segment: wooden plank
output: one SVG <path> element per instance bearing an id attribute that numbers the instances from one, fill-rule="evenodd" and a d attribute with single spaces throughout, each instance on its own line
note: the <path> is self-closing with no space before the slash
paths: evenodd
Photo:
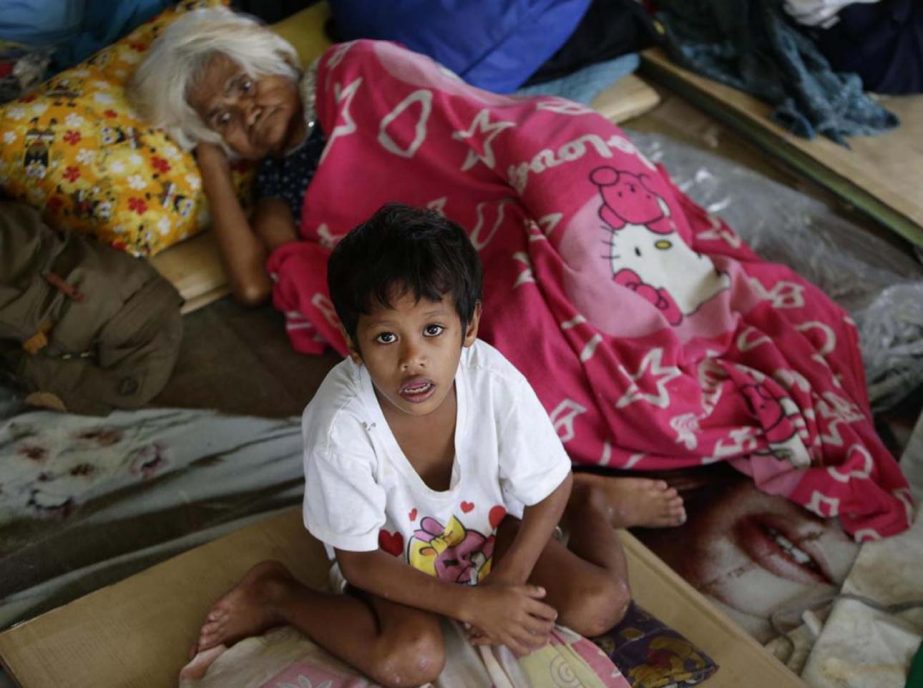
<path id="1" fill-rule="evenodd" d="M 923 96 L 880 97 L 882 104 L 896 113 L 902 120 L 900 128 L 875 136 L 849 138 L 849 149 L 822 137 L 808 140 L 787 132 L 769 118 L 772 107 L 750 95 L 693 73 L 676 65 L 658 48 L 642 53 L 644 73 L 671 88 L 701 107 L 714 117 L 745 134 L 766 151 L 783 159 L 802 173 L 827 187 L 848 204 L 854 205 L 914 244 L 923 245 L 923 161 Z"/>
<path id="2" fill-rule="evenodd" d="M 658 105 L 660 101 L 659 93 L 635 74 L 630 74 L 620 79 L 598 95 L 591 104 L 593 108 L 615 123 L 620 123 L 649 111 Z"/>
<path id="3" fill-rule="evenodd" d="M 317 588 L 326 585 L 327 565 L 322 546 L 307 534 L 301 523 L 301 507 L 295 507 L 185 553 L 119 583 L 93 593 L 0 634 L 0 659 L 11 676 L 24 688 L 64 685 L 75 688 L 119 685 L 125 688 L 152 688 L 174 686 L 185 656 L 210 605 L 254 563 L 270 557 L 284 562 L 298 578 Z M 711 688 L 747 686 L 754 688 L 796 688 L 804 684 L 627 532 L 623 534 L 635 600 L 707 651 L 722 667 L 708 683 Z"/>
<path id="4" fill-rule="evenodd" d="M 200 234 L 177 244 L 149 259 L 151 264 L 161 275 L 175 286 L 185 302 L 182 310 L 184 314 L 200 308 L 229 293 L 228 280 L 220 258 L 216 240 L 211 230 L 206 230 Z"/>
<path id="5" fill-rule="evenodd" d="M 801 680 L 740 627 L 671 569 L 650 550 L 630 534 L 622 532 L 621 537 L 626 551 L 632 592 L 634 599 L 668 625 L 685 635 L 715 660 L 720 669 L 707 684 L 710 688 L 720 686 L 734 686 L 791 688 L 807 686 Z"/>

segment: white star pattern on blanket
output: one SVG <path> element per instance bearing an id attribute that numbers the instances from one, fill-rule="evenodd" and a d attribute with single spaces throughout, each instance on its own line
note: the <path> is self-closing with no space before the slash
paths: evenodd
<path id="1" fill-rule="evenodd" d="M 488 134 L 481 143 L 482 153 L 478 153 L 474 146 L 469 151 L 460 170 L 467 171 L 480 161 L 484 163 L 488 168 L 493 169 L 495 164 L 495 159 L 492 147 L 492 142 L 494 138 L 507 128 L 515 126 L 514 122 L 502 121 L 490 122 L 490 110 L 482 109 L 475 117 L 467 130 L 457 131 L 452 134 L 452 138 L 459 141 L 473 138 L 475 133 Z"/>
<path id="2" fill-rule="evenodd" d="M 666 390 L 666 384 L 681 374 L 679 369 L 674 366 L 661 366 L 663 349 L 658 347 L 653 349 L 644 356 L 637 371 L 633 374 L 628 374 L 631 381 L 628 388 L 616 404 L 616 408 L 622 408 L 639 401 L 646 401 L 660 408 L 666 408 L 670 402 L 670 397 Z M 653 377 L 657 393 L 644 393 L 636 382 L 647 376 L 648 372 Z"/>
<path id="3" fill-rule="evenodd" d="M 514 283 L 513 287 L 514 289 L 526 283 L 536 283 L 533 275 L 531 262 L 527 253 L 522 251 L 514 253 L 512 257 L 516 261 L 524 265 L 526 268 L 520 271 Z"/>
<path id="4" fill-rule="evenodd" d="M 363 77 L 359 77 L 344 88 L 341 88 L 341 84 L 337 83 L 334 87 L 335 98 L 338 106 L 342 103 L 342 108 L 339 115 L 343 122 L 336 125 L 328 138 L 327 143 L 320 158 L 320 162 L 323 162 L 330 150 L 332 149 L 334 141 L 338 138 L 354 133 L 356 130 L 356 124 L 350 112 L 350 106 L 355 95 L 363 80 Z"/>

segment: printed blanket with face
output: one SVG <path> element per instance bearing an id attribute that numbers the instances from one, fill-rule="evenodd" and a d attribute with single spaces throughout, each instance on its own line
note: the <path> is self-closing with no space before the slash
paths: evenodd
<path id="1" fill-rule="evenodd" d="M 321 59 L 317 81 L 318 119 L 328 141 L 319 169 L 306 194 L 300 226 L 304 241 L 283 245 L 270 256 L 268 267 L 276 280 L 274 303 L 285 315 L 293 347 L 306 353 L 345 348 L 326 289 L 326 258 L 334 242 L 389 201 L 436 209 L 464 227 L 480 253 L 485 269 L 484 314 L 480 333 L 524 373 L 538 393 L 574 463 L 629 469 L 661 470 L 728 461 L 768 493 L 783 495 L 824 517 L 837 517 L 857 540 L 875 539 L 907 529 L 912 506 L 910 492 L 897 464 L 876 435 L 871 418 L 855 325 L 826 295 L 785 266 L 763 262 L 720 218 L 707 214 L 673 185 L 665 171 L 645 158 L 619 128 L 591 109 L 555 97 L 515 98 L 474 89 L 427 58 L 386 42 L 358 41 L 333 46 Z"/>

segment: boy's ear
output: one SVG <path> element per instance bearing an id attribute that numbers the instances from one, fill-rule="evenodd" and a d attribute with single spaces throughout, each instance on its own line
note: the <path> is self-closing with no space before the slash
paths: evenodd
<path id="1" fill-rule="evenodd" d="M 463 346 L 470 347 L 476 341 L 479 326 L 479 322 L 482 310 L 481 300 L 478 300 L 475 305 L 474 311 L 465 331 L 463 342 Z"/>
<path id="2" fill-rule="evenodd" d="M 348 353 L 349 358 L 356 364 L 362 364 L 362 360 L 361 353 L 357 344 L 348 334 L 342 324 L 338 320 L 337 324 L 338 328 L 344 339 L 347 345 Z"/>

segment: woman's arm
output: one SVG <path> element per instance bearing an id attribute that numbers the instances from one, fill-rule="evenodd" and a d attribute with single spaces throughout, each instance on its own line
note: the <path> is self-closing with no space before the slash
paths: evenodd
<path id="1" fill-rule="evenodd" d="M 253 230 L 239 203 L 231 178 L 229 162 L 223 150 L 216 145 L 201 142 L 196 148 L 196 157 L 203 179 L 204 192 L 209 202 L 214 228 L 223 262 L 230 281 L 231 290 L 236 300 L 247 305 L 257 305 L 267 298 L 271 290 L 271 281 L 265 269 L 267 250 L 262 240 Z"/>
<path id="2" fill-rule="evenodd" d="M 353 552 L 336 550 L 336 556 L 344 576 L 352 585 L 384 599 L 431 612 L 467 623 L 480 629 L 498 642 L 507 646 L 520 656 L 546 644 L 556 616 L 554 609 L 539 600 L 545 595 L 544 589 L 530 585 L 467 586 L 440 580 L 414 569 L 401 560 L 380 550 L 369 552 Z"/>
<path id="3" fill-rule="evenodd" d="M 500 560 L 493 563 L 492 570 L 485 582 L 493 584 L 498 581 L 511 584 L 524 584 L 529 578 L 537 560 L 547 544 L 560 520 L 569 498 L 573 481 L 572 473 L 568 473 L 566 477 L 557 488 L 541 501 L 524 509 L 521 525 L 510 547 Z"/>

